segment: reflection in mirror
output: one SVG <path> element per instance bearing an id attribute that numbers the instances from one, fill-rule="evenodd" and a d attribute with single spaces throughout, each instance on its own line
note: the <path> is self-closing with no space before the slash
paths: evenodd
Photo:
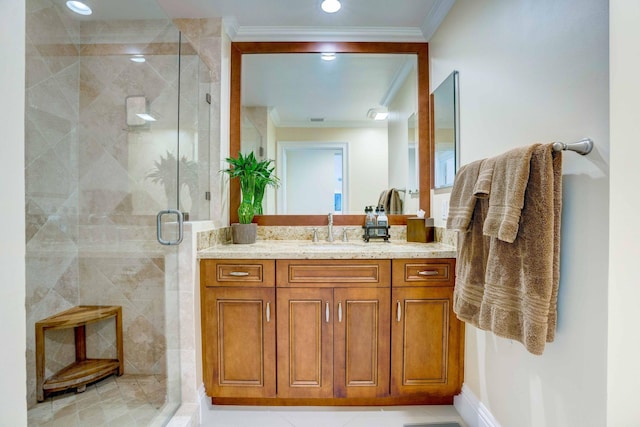
<path id="1" fill-rule="evenodd" d="M 393 214 L 416 212 L 419 202 L 415 160 L 415 134 L 417 123 L 415 112 L 418 108 L 417 54 L 338 54 L 332 62 L 323 61 L 318 53 L 294 54 L 253 54 L 243 56 L 242 73 L 242 104 L 241 151 L 245 154 L 252 151 L 259 157 L 274 159 L 281 185 L 274 195 L 266 195 L 264 214 L 363 214 L 365 206 L 377 206 L 383 199 L 383 194 L 393 189 L 399 202 L 394 204 Z M 380 110 L 390 113 L 387 120 L 373 120 L 369 110 Z M 413 164 L 409 164 L 409 143 L 413 141 Z M 336 144 L 345 148 L 341 155 L 335 156 Z M 406 128 L 409 115 L 413 117 L 413 129 Z M 414 175 L 409 182 L 409 169 Z M 341 165 L 334 166 L 338 158 Z"/>
<path id="2" fill-rule="evenodd" d="M 254 108 L 260 120 L 252 115 L 251 120 L 261 134 L 265 158 L 278 160 L 277 142 L 313 142 L 350 143 L 358 129 L 353 124 L 349 126 L 334 113 L 344 109 L 348 102 L 334 99 L 328 110 L 308 112 L 305 119 L 308 127 L 286 124 L 286 113 L 278 108 L 275 102 L 260 102 L 247 100 L 244 74 L 252 71 L 259 81 L 265 81 L 272 74 L 277 78 L 272 84 L 263 84 L 261 94 L 277 94 L 282 92 L 281 86 L 287 82 L 290 87 L 294 77 L 305 78 L 318 73 L 333 77 L 330 81 L 340 94 L 356 87 L 360 87 L 360 93 L 366 95 L 376 94 L 373 98 L 352 97 L 366 100 L 358 119 L 369 122 L 368 134 L 360 133 L 361 145 L 349 144 L 344 181 L 349 183 L 341 196 L 340 205 L 344 214 L 335 216 L 334 225 L 362 225 L 364 218 L 364 206 L 377 203 L 382 192 L 393 186 L 405 191 L 409 186 L 407 181 L 409 157 L 407 120 L 412 113 L 416 113 L 418 130 L 416 153 L 418 168 L 418 194 L 411 200 L 424 210 L 430 212 L 430 192 L 432 185 L 432 154 L 429 127 L 430 112 L 427 43 L 349 42 L 232 42 L 231 49 L 230 102 L 230 139 L 229 154 L 235 155 L 241 151 L 242 112 Z M 408 69 L 414 73 L 414 89 L 407 98 L 410 103 L 398 114 L 390 101 L 394 98 L 378 91 L 389 90 L 390 84 L 379 86 L 372 83 L 367 70 L 388 72 L 389 68 L 368 65 L 348 74 L 331 72 L 331 68 L 340 68 L 339 58 L 345 53 L 361 55 L 363 61 L 381 54 L 397 55 L 405 64 L 407 57 L 413 57 L 412 67 L 395 67 L 395 73 L 389 73 L 391 78 L 401 81 L 400 75 Z M 338 58 L 329 65 L 316 65 L 308 72 L 301 66 L 286 66 L 277 73 L 270 73 L 264 67 L 253 64 L 250 68 L 245 65 L 254 55 L 265 56 L 286 54 L 286 58 L 297 58 L 303 54 L 311 54 L 317 60 L 322 52 L 336 52 Z M 265 209 L 269 214 L 255 216 L 255 221 L 260 225 L 322 225 L 327 223 L 327 214 L 276 214 L 276 194 L 267 191 Z M 293 111 L 301 111 L 305 104 L 314 107 L 321 105 L 320 98 L 329 90 L 325 87 L 294 84 L 296 92 L 303 94 Z M 240 190 L 238 182 L 230 180 L 229 213 L 231 223 L 237 221 L 237 211 L 240 201 Z M 367 116 L 368 110 L 384 106 L 390 113 L 386 125 L 376 126 Z M 406 224 L 406 215 L 389 215 L 390 224 Z M 369 153 L 377 153 L 379 159 L 361 161 Z M 330 135 L 337 127 L 342 131 L 342 135 Z M 379 148 L 378 143 L 383 140 L 377 133 L 384 134 L 384 145 Z M 287 125 L 274 126 L 279 121 Z M 357 84 L 364 81 L 364 88 Z M 395 180 L 402 175 L 402 182 Z M 404 90 L 392 87 L 399 92 Z"/>
<path id="3" fill-rule="evenodd" d="M 418 174 L 419 170 L 418 142 L 418 135 L 417 118 L 415 113 L 412 113 L 407 121 L 408 149 L 408 174 L 404 211 L 407 215 L 417 211 L 419 208 Z"/>
<path id="4" fill-rule="evenodd" d="M 256 112 L 256 108 L 243 108 L 241 134 L 242 142 L 241 140 L 242 153 L 247 154 L 252 151 L 258 160 L 264 160 L 263 133 L 254 122 L 259 115 L 259 112 Z"/>
<path id="5" fill-rule="evenodd" d="M 434 90 L 433 95 L 434 139 L 435 152 L 434 161 L 434 188 L 438 189 L 452 186 L 458 165 L 459 147 L 458 76 L 458 72 L 454 71 Z"/>
<path id="6" fill-rule="evenodd" d="M 278 212 L 284 214 L 316 214 L 320 215 L 330 213 L 341 214 L 348 209 L 348 175 L 346 166 L 348 162 L 348 144 L 309 143 L 281 142 L 278 146 L 278 162 L 276 168 L 277 175 L 281 180 L 281 184 L 277 191 Z"/>

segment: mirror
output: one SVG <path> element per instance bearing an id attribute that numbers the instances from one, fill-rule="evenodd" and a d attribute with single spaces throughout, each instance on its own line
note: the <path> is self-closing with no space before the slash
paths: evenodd
<path id="1" fill-rule="evenodd" d="M 459 131 L 458 72 L 454 71 L 433 91 L 433 110 L 434 170 L 434 188 L 439 189 L 452 187 L 459 162 Z"/>
<path id="2" fill-rule="evenodd" d="M 418 128 L 417 117 L 415 113 L 412 113 L 407 120 L 407 148 L 408 156 L 407 179 L 407 186 L 404 201 L 404 212 L 410 214 L 416 212 L 419 208 L 419 184 L 418 180 L 419 166 L 419 159 L 417 147 L 418 145 Z"/>
<path id="3" fill-rule="evenodd" d="M 371 56 L 382 54 L 395 54 L 402 58 L 415 57 L 418 92 L 415 96 L 415 120 L 417 124 L 417 136 L 414 148 L 417 166 L 419 180 L 412 196 L 412 203 L 429 212 L 429 196 L 431 185 L 431 156 L 428 119 L 429 111 L 427 45 L 423 43 L 371 43 L 241 42 L 232 44 L 231 55 L 231 104 L 230 153 L 233 157 L 242 149 L 241 140 L 246 139 L 242 134 L 246 119 L 260 129 L 265 120 L 256 120 L 254 113 L 259 112 L 259 117 L 268 117 L 273 111 L 266 105 L 243 105 L 243 63 L 259 56 L 267 54 L 300 59 L 298 53 L 315 54 L 327 52 L 365 54 Z M 295 215 L 262 215 L 255 218 L 260 225 L 314 225 L 326 224 L 327 213 L 338 209 L 348 214 L 334 216 L 334 222 L 338 225 L 361 225 L 364 217 L 363 212 L 365 204 L 372 204 L 370 195 L 367 203 L 355 201 L 355 196 L 365 190 L 353 190 L 365 187 L 344 186 L 352 190 L 339 193 L 336 189 L 330 208 L 323 214 L 306 214 L 296 211 Z M 408 122 L 410 114 L 406 113 L 399 120 L 402 130 L 399 137 L 389 141 L 389 145 L 402 141 L 402 156 L 404 161 L 402 189 L 408 192 L 409 133 Z M 280 148 L 268 144 L 273 127 L 268 124 L 260 134 L 264 158 L 278 159 Z M 237 221 L 237 209 L 240 193 L 238 183 L 232 181 L 230 191 L 230 214 L 231 222 Z M 324 128 L 320 126 L 308 130 L 306 141 L 316 140 Z M 382 189 L 397 186 L 389 175 L 385 184 L 377 186 L 374 204 Z M 275 194 L 270 202 L 267 196 L 265 212 L 275 212 Z M 404 215 L 391 215 L 391 224 L 405 224 Z M 290 143 L 303 141 L 299 134 L 295 137 L 289 136 L 277 138 Z M 249 70 L 257 71 L 267 78 L 268 72 L 264 67 L 252 65 Z M 303 102 L 310 103 L 315 99 L 313 93 L 304 93 Z M 346 150 L 346 155 L 358 158 L 363 157 L 362 153 Z M 366 173 L 352 174 L 353 179 L 366 179 Z M 390 152 L 386 167 L 393 163 Z M 267 90 L 278 90 L 273 83 Z M 346 141 L 333 139 L 332 144 Z M 371 101 L 374 107 L 380 100 Z M 296 71 L 302 66 L 292 66 Z M 336 111 L 341 103 L 336 102 Z M 283 199 L 279 195 L 278 205 Z M 409 193 L 404 198 L 409 200 Z"/>

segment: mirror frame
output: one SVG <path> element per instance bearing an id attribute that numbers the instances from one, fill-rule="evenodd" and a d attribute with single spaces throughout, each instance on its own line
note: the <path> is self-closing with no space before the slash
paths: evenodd
<path id="1" fill-rule="evenodd" d="M 428 43 L 364 42 L 232 42 L 230 61 L 230 155 L 235 158 L 240 151 L 241 131 L 241 104 L 242 58 L 243 54 L 298 53 L 320 53 L 324 52 L 347 53 L 376 53 L 417 54 L 418 99 L 418 117 L 419 193 L 419 208 L 430 214 L 430 194 L 432 185 L 433 167 L 431 160 L 433 156 L 433 150 L 431 134 L 431 113 L 429 82 Z M 268 226 L 280 225 L 289 226 L 326 225 L 328 220 L 326 215 L 279 215 L 256 215 L 253 221 L 259 225 Z M 230 223 L 238 222 L 237 210 L 240 203 L 241 194 L 238 179 L 230 179 L 229 210 Z M 334 225 L 364 225 L 364 213 L 360 215 L 334 215 Z M 406 225 L 406 218 L 415 215 L 389 215 L 389 225 Z"/>

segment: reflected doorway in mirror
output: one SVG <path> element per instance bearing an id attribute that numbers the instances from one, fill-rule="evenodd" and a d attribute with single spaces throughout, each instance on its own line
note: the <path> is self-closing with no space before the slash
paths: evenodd
<path id="1" fill-rule="evenodd" d="M 281 185 L 277 191 L 277 214 L 324 214 L 328 212 L 340 214 L 348 210 L 348 145 L 344 143 L 282 142 L 278 142 L 277 174 L 281 179 Z"/>

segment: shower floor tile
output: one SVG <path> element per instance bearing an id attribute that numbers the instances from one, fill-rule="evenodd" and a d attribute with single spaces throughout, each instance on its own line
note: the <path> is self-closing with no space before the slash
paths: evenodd
<path id="1" fill-rule="evenodd" d="M 65 427 L 86 426 L 99 427 L 97 426 L 139 427 L 150 425 L 155 417 L 160 413 L 165 402 L 165 389 L 166 383 L 162 376 L 125 374 L 119 377 L 111 376 L 86 387 L 86 392 L 76 394 L 75 390 L 51 395 L 43 402 L 37 404 L 28 411 L 28 426 L 41 427 L 61 426 Z"/>

